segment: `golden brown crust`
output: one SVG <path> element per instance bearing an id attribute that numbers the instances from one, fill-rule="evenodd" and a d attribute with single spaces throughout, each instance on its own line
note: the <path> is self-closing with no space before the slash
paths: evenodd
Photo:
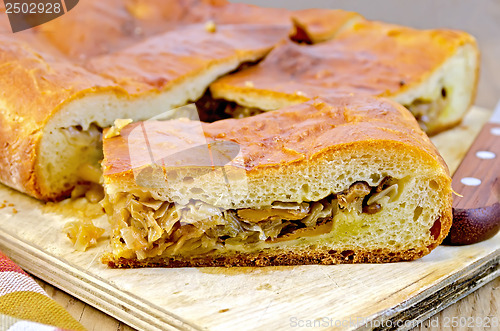
<path id="1" fill-rule="evenodd" d="M 353 12 L 336 9 L 338 10 L 316 9 L 305 9 L 293 12 L 291 16 L 293 23 L 293 27 L 290 33 L 290 38 L 295 41 L 310 43 L 319 43 L 331 39 L 343 29 L 357 21 L 364 19 L 360 14 Z"/>
<path id="2" fill-rule="evenodd" d="M 332 91 L 343 92 L 352 92 L 380 96 L 391 96 L 405 91 L 422 82 L 460 47 L 465 44 L 475 45 L 475 39 L 466 33 L 450 30 L 419 30 L 373 21 L 364 21 L 356 23 L 353 27 L 340 33 L 332 40 L 316 45 L 298 45 L 292 42 L 284 42 L 276 48 L 257 66 L 222 78 L 212 84 L 210 88 L 213 96 L 231 100 L 240 95 L 279 99 L 292 103 L 316 96 L 329 95 Z"/>
<path id="3" fill-rule="evenodd" d="M 288 31 L 288 26 L 284 25 L 218 25 L 215 32 L 206 31 L 204 23 L 197 25 L 190 25 L 149 39 L 126 49 L 109 54 L 92 58 L 86 66 L 88 70 L 111 80 L 123 88 L 131 95 L 138 95 L 149 92 L 165 90 L 193 77 L 215 65 L 244 59 L 257 60 L 263 57 Z"/>
<path id="4" fill-rule="evenodd" d="M 181 258 L 169 257 L 143 260 L 119 258 L 115 259 L 111 254 L 107 254 L 102 257 L 102 262 L 113 268 L 161 267 L 169 267 L 173 268 L 182 267 L 262 267 L 269 266 L 302 265 L 318 264 L 322 265 L 364 263 L 385 263 L 407 261 L 415 260 L 429 253 L 430 249 L 425 248 L 418 250 L 395 252 L 380 250 L 360 250 L 356 251 L 350 250 L 341 251 L 329 250 L 315 250 L 300 252 L 289 251 L 285 252 L 274 251 L 263 253 L 242 254 L 238 253 L 233 255 L 223 256 L 212 256 L 193 258 Z"/>
<path id="5" fill-rule="evenodd" d="M 0 89 L 2 93 L 0 104 L 0 181 L 18 190 L 40 199 L 49 200 L 60 198 L 67 192 L 53 192 L 50 186 L 42 186 L 40 178 L 41 172 L 38 168 L 40 142 L 45 127 L 52 117 L 68 103 L 88 95 L 107 93 L 123 97 L 143 97 L 156 94 L 182 81 L 186 81 L 219 63 L 225 63 L 246 58 L 259 59 L 289 32 L 289 25 L 270 23 L 274 11 L 252 7 L 253 13 L 260 17 L 259 24 L 220 25 L 214 34 L 205 30 L 206 19 L 213 18 L 216 22 L 229 23 L 243 23 L 251 21 L 252 17 L 242 18 L 247 5 L 237 5 L 227 4 L 223 1 L 183 0 L 155 1 L 153 6 L 134 1 L 115 1 L 105 2 L 93 0 L 82 2 L 78 7 L 62 17 L 34 29 L 12 34 L 9 27 L 6 14 L 0 14 L 0 59 Z M 168 31 L 151 42 L 136 43 L 157 32 L 160 28 Z M 127 23 L 144 30 L 144 34 L 137 36 L 130 33 Z M 168 30 L 184 29 L 181 33 Z M 197 25 L 188 23 L 203 22 Z M 95 21 L 100 24 L 88 24 Z"/>
<path id="6" fill-rule="evenodd" d="M 240 146 L 243 157 L 230 161 L 232 166 L 245 169 L 250 176 L 255 172 L 260 172 L 272 167 L 278 167 L 291 164 L 299 165 L 315 158 L 320 158 L 326 153 L 344 149 L 354 144 L 369 146 L 397 145 L 414 150 L 427 162 L 437 164 L 447 170 L 445 163 L 426 135 L 421 131 L 415 119 L 404 107 L 390 100 L 356 96 L 357 97 L 331 97 L 323 99 L 316 99 L 273 112 L 269 112 L 242 119 L 229 119 L 203 125 L 203 131 L 208 142 L 219 141 L 232 141 Z M 154 155 L 165 155 L 165 146 L 173 146 L 167 154 L 173 154 L 198 145 L 197 140 L 193 133 L 198 123 L 176 120 L 164 122 L 152 121 L 132 124 L 122 129 L 120 136 L 104 140 L 104 152 L 103 169 L 106 180 L 133 178 L 133 168 L 151 164 L 150 151 Z M 211 167 L 210 159 L 197 159 L 182 166 Z M 143 125 L 147 135 L 150 150 L 144 149 L 144 137 L 135 130 L 139 125 Z M 130 157 L 129 149 L 134 151 L 133 166 Z M 177 166 L 166 162 L 163 167 L 174 168 Z M 177 132 L 170 135 L 161 132 Z"/>
<path id="7" fill-rule="evenodd" d="M 123 0 L 109 0 L 104 3 L 100 0 L 87 0 L 79 4 L 78 10 L 69 12 L 62 17 L 40 26 L 35 29 L 41 37 L 47 40 L 64 54 L 82 60 L 120 50 L 137 43 L 151 36 L 178 28 L 190 24 L 203 24 L 211 20 L 216 24 L 251 24 L 284 25 L 291 27 L 292 20 L 307 32 L 314 42 L 325 40 L 329 38 L 352 19 L 362 16 L 356 13 L 340 10 L 312 9 L 295 11 L 275 8 L 265 8 L 239 3 L 230 3 L 225 0 L 167 0 L 157 1 Z M 88 24 L 94 21 L 100 24 Z M 73 42 L 78 39 L 78 43 Z"/>
<path id="8" fill-rule="evenodd" d="M 386 249 L 382 249 L 366 250 L 362 249 L 356 250 L 343 250 L 339 251 L 327 249 L 323 250 L 319 249 L 313 249 L 305 251 L 273 251 L 247 254 L 237 253 L 230 255 L 210 256 L 191 258 L 168 257 L 154 258 L 150 258 L 143 260 L 120 258 L 116 259 L 110 254 L 106 254 L 102 257 L 101 261 L 110 267 L 115 268 L 160 267 L 256 267 L 293 265 L 303 265 L 316 264 L 325 265 L 342 264 L 365 263 L 388 263 L 406 261 L 411 261 L 427 255 L 434 248 L 422 247 L 404 251 L 393 251 Z"/>
<path id="9" fill-rule="evenodd" d="M 85 0 L 78 4 L 77 9 L 69 12 L 55 20 L 34 28 L 40 38 L 47 41 L 56 47 L 59 51 L 77 61 L 84 61 L 95 56 L 107 54 L 132 46 L 152 36 L 169 31 L 191 24 L 204 24 L 210 20 L 217 24 L 254 24 L 277 25 L 290 25 L 289 11 L 282 9 L 262 8 L 244 4 L 234 4 L 224 0 L 159 0 L 153 1 L 131 0 Z"/>

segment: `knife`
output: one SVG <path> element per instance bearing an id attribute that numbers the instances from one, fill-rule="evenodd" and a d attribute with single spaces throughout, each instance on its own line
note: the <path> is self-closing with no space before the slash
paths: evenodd
<path id="1" fill-rule="evenodd" d="M 461 195 L 455 197 L 453 201 L 453 222 L 449 233 L 443 243 L 450 245 L 464 245 L 476 243 L 493 237 L 500 229 L 500 100 L 491 118 L 483 127 L 453 176 L 452 181 L 453 190 Z"/>

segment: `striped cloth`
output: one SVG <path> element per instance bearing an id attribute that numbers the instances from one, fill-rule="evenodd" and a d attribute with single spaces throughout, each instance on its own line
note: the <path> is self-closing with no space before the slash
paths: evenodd
<path id="1" fill-rule="evenodd" d="M 30 331 L 33 330 L 86 330 L 66 310 L 50 298 L 38 284 L 26 273 L 6 256 L 0 252 L 0 331 L 7 330 L 11 331 L 24 330 Z"/>

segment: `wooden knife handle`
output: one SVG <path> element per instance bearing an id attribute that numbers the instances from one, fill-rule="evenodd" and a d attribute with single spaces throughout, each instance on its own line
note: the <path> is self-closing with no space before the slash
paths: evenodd
<path id="1" fill-rule="evenodd" d="M 492 205 L 500 201 L 500 132 L 495 135 L 495 129 L 500 131 L 500 124 L 487 123 L 481 131 L 453 176 L 452 184 L 454 191 L 464 197 L 454 196 L 453 207 L 463 209 L 484 207 Z M 481 181 L 479 185 L 474 185 L 479 183 L 477 180 Z M 455 143 L 460 143 L 460 140 Z"/>
<path id="2" fill-rule="evenodd" d="M 456 245 L 472 244 L 490 238 L 496 234 L 500 228 L 500 124 L 487 123 L 483 128 L 469 150 L 462 162 L 453 176 L 452 184 L 454 191 L 463 196 L 455 196 L 453 203 L 453 224 L 449 234 L 444 243 Z"/>

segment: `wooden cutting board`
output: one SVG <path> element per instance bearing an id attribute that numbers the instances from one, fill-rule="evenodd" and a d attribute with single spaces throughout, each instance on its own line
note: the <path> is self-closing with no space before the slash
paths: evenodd
<path id="1" fill-rule="evenodd" d="M 61 229 L 70 218 L 63 213 L 47 213 L 47 207 L 42 203 L 2 186 L 0 190 L 0 204 L 6 201 L 6 206 L 0 210 L 0 249 L 27 271 L 133 327 L 145 330 L 179 329 L 184 330 L 222 330 L 287 329 L 291 327 L 323 329 L 363 329 L 376 327 L 409 329 L 416 325 L 408 322 L 424 320 L 500 275 L 500 235 L 479 244 L 460 247 L 440 246 L 427 256 L 417 261 L 391 264 L 367 265 L 306 266 L 226 269 L 222 268 L 140 269 L 125 270 L 109 269 L 98 261 L 107 247 L 106 239 L 101 240 L 96 247 L 83 253 L 74 251 L 68 239 L 62 234 Z M 452 170 L 456 168 L 482 125 L 491 114 L 485 109 L 474 108 L 461 126 L 432 138 Z M 101 218 L 98 225 L 107 226 L 106 220 Z"/>

